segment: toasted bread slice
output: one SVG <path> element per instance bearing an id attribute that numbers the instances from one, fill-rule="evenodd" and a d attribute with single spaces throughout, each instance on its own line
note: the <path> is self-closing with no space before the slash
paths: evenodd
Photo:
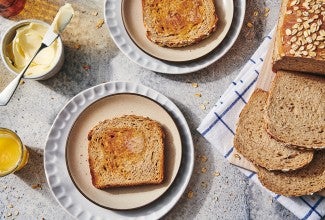
<path id="1" fill-rule="evenodd" d="M 89 142 L 88 146 L 89 166 L 93 185 L 97 188 L 102 188 L 126 186 L 131 186 L 147 184 L 158 184 L 162 182 L 164 177 L 164 133 L 160 124 L 152 119 L 146 117 L 131 115 L 124 116 L 115 118 L 98 123 L 88 134 L 88 138 Z"/>
<path id="2" fill-rule="evenodd" d="M 324 5 L 324 1 L 320 0 L 301 1 L 293 0 L 283 0 L 281 8 L 280 15 L 275 38 L 275 46 L 273 52 L 273 67 L 274 71 L 283 70 L 287 70 L 321 74 L 325 74 L 325 49 L 324 51 L 325 26 L 323 10 Z"/>
<path id="3" fill-rule="evenodd" d="M 146 35 L 149 40 L 161 46 L 170 47 L 180 47 L 192 45 L 206 38 L 215 30 L 218 19 L 215 12 L 215 6 L 213 0 L 190 0 L 192 1 L 184 0 L 142 0 L 143 18 L 144 26 L 146 27 L 147 31 Z"/>
<path id="4" fill-rule="evenodd" d="M 261 183 L 267 188 L 275 193 L 286 196 L 296 196 L 309 195 L 319 191 L 325 188 L 325 151 L 315 151 L 314 158 L 311 163 L 304 167 L 300 169 L 293 171 L 286 172 L 276 171 L 269 171 L 263 168 L 258 167 L 258 177 Z"/>
<path id="5" fill-rule="evenodd" d="M 267 103 L 266 120 L 267 130 L 271 136 L 294 147 L 309 149 L 325 149 L 325 77 L 299 73 L 295 72 L 278 71 L 272 83 Z"/>
<path id="6" fill-rule="evenodd" d="M 240 114 L 234 139 L 234 146 L 237 150 L 240 153 L 247 159 L 256 165 L 261 166 L 269 170 L 280 170 L 285 171 L 294 170 L 302 167 L 309 163 L 313 157 L 313 151 L 302 151 L 287 147 L 287 144 L 278 141 L 274 139 L 266 132 L 265 127 L 264 115 L 268 92 L 260 89 L 256 89 L 243 109 Z"/>

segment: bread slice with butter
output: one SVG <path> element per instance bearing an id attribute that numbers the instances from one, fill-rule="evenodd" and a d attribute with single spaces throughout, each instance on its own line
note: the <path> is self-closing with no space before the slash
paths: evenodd
<path id="1" fill-rule="evenodd" d="M 147 31 L 146 35 L 149 40 L 161 46 L 170 47 L 182 47 L 194 44 L 208 37 L 216 28 L 218 18 L 217 17 L 214 2 L 213 0 L 176 0 L 178 1 L 170 0 L 142 0 L 143 18 L 144 26 L 146 27 Z"/>
<path id="2" fill-rule="evenodd" d="M 90 171 L 93 185 L 97 188 L 103 188 L 127 186 L 132 186 L 148 184 L 157 184 L 162 183 L 164 176 L 164 132 L 162 126 L 157 122 L 147 117 L 132 115 L 126 115 L 118 117 L 100 122 L 88 133 L 88 151 Z"/>
<path id="3" fill-rule="evenodd" d="M 279 170 L 284 171 L 295 170 L 300 168 L 311 162 L 313 155 L 313 151 L 304 151 L 291 148 L 286 144 L 278 141 L 274 139 L 266 132 L 265 127 L 264 115 L 268 92 L 260 89 L 256 89 L 251 96 L 248 102 L 240 113 L 239 122 L 238 120 L 234 141 L 234 148 L 247 159 L 256 165 L 261 166 L 269 170 Z"/>

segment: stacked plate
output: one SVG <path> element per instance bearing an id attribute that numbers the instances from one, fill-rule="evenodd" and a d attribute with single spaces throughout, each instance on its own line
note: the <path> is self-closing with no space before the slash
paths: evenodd
<path id="1" fill-rule="evenodd" d="M 109 218 L 116 219 L 140 218 L 157 219 L 166 214 L 176 203 L 184 192 L 192 174 L 194 163 L 194 148 L 190 130 L 184 117 L 176 105 L 166 97 L 156 91 L 145 86 L 128 82 L 109 82 L 88 89 L 80 93 L 70 100 L 57 116 L 50 130 L 45 148 L 44 162 L 46 175 L 50 188 L 58 202 L 73 216 L 79 219 L 105 219 Z M 126 114 L 132 114 L 149 117 L 159 122 L 164 128 L 166 134 L 165 145 L 165 179 L 163 184 L 100 190 L 92 185 L 88 161 L 87 134 L 95 124 L 106 119 Z"/>
<path id="2" fill-rule="evenodd" d="M 180 48 L 171 48 L 161 47 L 153 43 L 147 39 L 145 29 L 142 18 L 142 1 L 138 0 L 106 0 L 105 5 L 105 18 L 112 38 L 121 51 L 130 59 L 139 65 L 147 69 L 157 72 L 172 74 L 182 74 L 197 71 L 208 66 L 219 59 L 231 48 L 238 36 L 243 23 L 246 5 L 245 1 L 221 0 L 215 0 L 216 9 L 216 13 L 218 17 L 217 29 L 213 34 L 206 39 L 192 46 Z"/>

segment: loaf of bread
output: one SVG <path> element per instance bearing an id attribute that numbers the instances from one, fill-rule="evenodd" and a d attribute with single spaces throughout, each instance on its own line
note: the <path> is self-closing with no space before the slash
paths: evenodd
<path id="1" fill-rule="evenodd" d="M 146 34 L 149 40 L 161 46 L 170 47 L 182 47 L 194 44 L 206 38 L 215 30 L 218 19 L 215 10 L 214 0 L 176 0 L 178 1 L 170 0 L 142 0 L 143 18 L 144 25 L 147 31 Z"/>
<path id="2" fill-rule="evenodd" d="M 265 124 L 264 115 L 268 92 L 260 89 L 256 89 L 243 109 L 240 114 L 239 120 L 237 124 L 236 133 L 234 139 L 234 146 L 237 151 L 254 164 L 265 168 L 268 170 L 280 170 L 284 171 L 295 170 L 302 167 L 311 162 L 313 155 L 313 151 L 304 151 L 287 147 L 287 144 L 279 142 L 271 137 L 265 130 Z"/>
<path id="3" fill-rule="evenodd" d="M 325 149 L 325 77 L 295 72 L 279 71 L 276 75 L 271 86 L 267 103 L 266 118 L 266 127 L 269 134 L 278 140 L 289 144 L 293 147 L 296 147 L 308 149 Z"/>
<path id="4" fill-rule="evenodd" d="M 275 39 L 275 43 L 273 52 L 273 68 L 275 72 L 279 70 L 288 70 L 306 72 L 312 73 L 325 74 L 325 41 L 324 43 L 325 35 L 325 5 L 324 0 L 283 0 Z"/>
<path id="5" fill-rule="evenodd" d="M 162 126 L 157 122 L 147 117 L 132 115 L 127 115 L 118 117 L 100 122 L 88 133 L 88 154 L 90 171 L 93 185 L 97 188 L 101 188 L 128 186 L 133 186 L 147 184 L 157 184 L 162 183 L 164 176 L 164 132 Z"/>
<path id="6" fill-rule="evenodd" d="M 269 171 L 263 168 L 258 167 L 258 177 L 261 183 L 267 188 L 273 192 L 281 195 L 290 196 L 296 196 L 309 195 L 319 191 L 325 188 L 325 151 L 315 151 L 314 158 L 311 163 L 304 167 L 300 169 L 293 171 L 286 172 L 276 171 Z"/>

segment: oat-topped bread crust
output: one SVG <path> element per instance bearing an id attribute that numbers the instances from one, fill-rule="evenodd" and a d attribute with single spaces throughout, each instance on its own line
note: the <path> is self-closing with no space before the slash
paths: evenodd
<path id="1" fill-rule="evenodd" d="M 283 0 L 277 29 L 273 57 L 273 68 L 275 71 L 280 70 L 289 70 L 314 73 L 325 74 L 325 41 L 324 43 L 325 35 L 325 0 Z"/>
<path id="2" fill-rule="evenodd" d="M 296 146 L 307 149 L 325 149 L 325 77 L 294 72 L 280 71 L 276 75 L 271 86 L 267 103 L 266 120 L 267 130 L 270 135 L 281 141 L 290 144 L 294 147 Z"/>
<path id="3" fill-rule="evenodd" d="M 147 184 L 158 184 L 162 182 L 164 177 L 164 131 L 159 123 L 147 117 L 132 115 L 127 115 L 106 120 L 99 123 L 88 133 L 88 151 L 90 171 L 93 185 L 98 188 L 103 188 L 125 186 L 131 186 Z"/>
<path id="4" fill-rule="evenodd" d="M 234 142 L 234 146 L 237 150 L 240 153 L 247 159 L 256 165 L 261 166 L 269 170 L 280 170 L 284 171 L 295 170 L 304 166 L 312 161 L 313 155 L 313 151 L 303 151 L 287 147 L 287 144 L 279 142 L 271 137 L 265 130 L 265 122 L 264 117 L 266 101 L 269 93 L 260 89 L 256 89 L 251 96 L 248 102 L 241 112 L 237 126 Z"/>
<path id="5" fill-rule="evenodd" d="M 325 151 L 315 151 L 314 158 L 311 163 L 304 167 L 300 169 L 293 171 L 286 172 L 276 171 L 269 171 L 263 168 L 258 167 L 258 177 L 261 183 L 267 188 L 273 192 L 281 195 L 288 196 L 296 196 L 309 195 L 319 191 L 325 188 Z"/>
<path id="6" fill-rule="evenodd" d="M 142 0 L 143 18 L 144 26 L 146 27 L 147 31 L 146 35 L 149 40 L 161 46 L 170 47 L 180 47 L 192 45 L 206 38 L 215 30 L 218 19 L 215 10 L 215 6 L 213 0 Z"/>

